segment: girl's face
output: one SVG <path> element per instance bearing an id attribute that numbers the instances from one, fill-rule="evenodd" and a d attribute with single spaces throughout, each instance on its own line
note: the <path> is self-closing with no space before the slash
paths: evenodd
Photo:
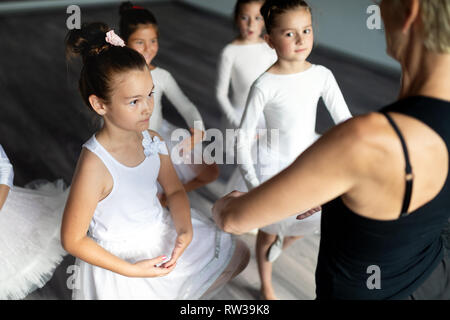
<path id="1" fill-rule="evenodd" d="M 158 36 L 157 27 L 152 24 L 146 24 L 144 25 L 140 24 L 134 33 L 130 35 L 127 45 L 131 48 L 137 51 L 143 55 L 148 65 L 150 65 L 152 61 L 157 54 L 159 48 L 158 41 Z"/>
<path id="2" fill-rule="evenodd" d="M 276 26 L 272 28 L 271 33 L 265 36 L 266 40 L 271 47 L 275 49 L 279 58 L 286 61 L 305 61 L 312 51 L 314 41 L 314 37 L 312 25 L 312 18 L 310 12 L 304 8 L 297 8 L 299 9 L 290 10 L 280 15 L 276 19 Z"/>
<path id="3" fill-rule="evenodd" d="M 262 2 L 256 1 L 255 2 L 245 3 L 240 6 L 240 11 L 237 17 L 237 21 L 236 22 L 240 32 L 242 40 L 251 41 L 255 41 L 259 40 L 264 28 L 264 20 L 260 12 L 262 6 Z"/>
<path id="4" fill-rule="evenodd" d="M 114 84 L 110 101 L 106 106 L 103 115 L 105 120 L 124 130 L 131 131 L 141 132 L 148 129 L 150 117 L 153 111 L 154 103 L 153 95 L 154 86 L 149 69 L 147 67 L 143 70 L 133 70 L 117 75 L 113 81 Z"/>

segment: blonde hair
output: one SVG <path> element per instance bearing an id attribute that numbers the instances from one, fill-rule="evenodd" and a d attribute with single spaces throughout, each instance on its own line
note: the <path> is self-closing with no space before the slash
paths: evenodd
<path id="1" fill-rule="evenodd" d="M 423 27 L 424 25 L 424 33 L 425 37 L 424 42 L 424 46 L 430 51 L 438 53 L 450 53 L 450 0 L 420 0 L 420 11 Z M 405 0 L 392 0 L 397 7 L 405 5 Z"/>

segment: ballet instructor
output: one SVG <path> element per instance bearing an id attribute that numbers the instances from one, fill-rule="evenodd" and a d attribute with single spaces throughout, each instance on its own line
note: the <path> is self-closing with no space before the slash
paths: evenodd
<path id="1" fill-rule="evenodd" d="M 322 205 L 321 237 L 316 276 L 316 299 L 450 299 L 450 260 L 440 235 L 450 216 L 450 181 L 449 174 L 450 126 L 450 0 L 381 0 L 380 7 L 385 26 L 388 53 L 402 65 L 402 85 L 398 100 L 376 112 L 353 118 L 327 132 L 289 167 L 270 180 L 247 193 L 234 192 L 217 201 L 213 208 L 214 220 L 224 230 L 237 235 L 278 221 L 299 212 Z"/>

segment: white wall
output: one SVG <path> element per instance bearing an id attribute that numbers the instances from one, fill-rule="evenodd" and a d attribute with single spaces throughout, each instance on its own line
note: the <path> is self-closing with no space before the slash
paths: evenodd
<path id="1" fill-rule="evenodd" d="M 24 11 L 35 10 L 42 10 L 54 8 L 60 8 L 67 7 L 71 5 L 78 5 L 83 6 L 96 5 L 116 3 L 118 4 L 125 0 L 35 0 L 33 1 L 8 1 L 0 3 L 0 13 L 12 13 Z M 142 2 L 169 2 L 173 0 L 135 0 L 131 2 L 138 4 Z"/>
<path id="2" fill-rule="evenodd" d="M 234 8 L 234 4 L 237 2 L 234 0 L 177 0 L 177 1 L 186 3 L 206 9 L 223 15 L 230 16 L 231 18 Z"/>
<path id="3" fill-rule="evenodd" d="M 399 64 L 387 55 L 384 34 L 384 30 L 369 30 L 367 26 L 367 21 L 370 16 L 366 11 L 369 6 L 374 4 L 372 0 L 309 0 L 308 2 L 313 9 L 315 24 L 316 43 L 320 45 L 330 47 L 346 54 L 353 55 L 370 62 L 382 65 L 388 68 L 399 70 Z M 231 17 L 234 8 L 235 0 L 178 0 L 193 5 L 227 16 Z"/>

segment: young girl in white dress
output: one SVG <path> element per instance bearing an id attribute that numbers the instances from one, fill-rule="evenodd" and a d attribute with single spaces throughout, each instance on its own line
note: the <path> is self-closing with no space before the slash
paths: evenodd
<path id="1" fill-rule="evenodd" d="M 23 299 L 31 292 L 44 286 L 53 275 L 55 269 L 67 253 L 62 248 L 60 240 L 60 230 L 61 220 L 67 193 L 63 190 L 64 186 L 61 179 L 54 183 L 43 183 L 36 189 L 21 188 L 13 185 L 14 170 L 2 146 L 0 144 L 0 300 L 9 299 Z"/>
<path id="2" fill-rule="evenodd" d="M 313 48 L 313 35 L 311 9 L 306 2 L 300 0 L 284 1 L 274 1 L 268 0 L 261 9 L 267 29 L 266 42 L 277 51 L 278 61 L 254 83 L 251 89 L 238 136 L 238 156 L 243 162 L 239 165 L 249 190 L 254 188 L 275 175 L 291 164 L 301 153 L 317 139 L 318 135 L 315 131 L 317 104 L 321 97 L 336 124 L 349 119 L 351 115 L 331 70 L 319 65 L 313 65 L 306 60 Z M 261 279 L 261 292 L 264 299 L 276 299 L 271 282 L 272 263 L 286 247 L 302 236 L 312 233 L 320 228 L 320 211 L 303 220 L 296 220 L 296 216 L 258 230 L 256 248 L 258 265 Z M 258 159 L 252 159 L 250 147 L 251 141 L 248 137 L 254 137 L 257 126 L 257 116 L 264 114 L 268 132 L 267 140 L 258 142 Z M 278 130 L 278 140 L 270 135 L 272 129 Z M 311 210 L 318 212 L 318 208 Z"/>
<path id="3" fill-rule="evenodd" d="M 264 21 L 260 11 L 261 7 L 265 1 L 261 0 L 238 0 L 235 6 L 234 13 L 234 21 L 239 31 L 238 37 L 226 46 L 222 51 L 218 67 L 218 75 L 216 89 L 216 95 L 222 111 L 228 123 L 227 128 L 238 128 L 241 121 L 250 88 L 253 82 L 277 60 L 276 51 L 270 48 L 262 37 L 264 26 Z M 265 120 L 261 117 L 262 127 Z M 231 84 L 231 98 L 229 90 Z"/>
<path id="4" fill-rule="evenodd" d="M 277 59 L 276 51 L 269 47 L 262 37 L 264 29 L 264 21 L 260 11 L 265 0 L 237 0 L 234 11 L 234 22 L 239 31 L 237 38 L 226 46 L 222 51 L 218 65 L 218 75 L 216 89 L 216 96 L 223 113 L 222 122 L 221 126 L 224 134 L 226 133 L 225 129 L 235 129 L 239 127 L 251 86 L 256 79 L 272 65 Z M 236 189 L 245 190 L 245 184 L 240 171 L 236 169 L 229 180 L 225 188 L 227 193 Z M 228 153 L 234 153 L 235 139 L 226 139 L 227 144 L 224 149 Z M 265 124 L 264 117 L 260 116 L 258 124 L 258 128 L 264 128 Z"/>
<path id="5" fill-rule="evenodd" d="M 160 67 L 154 66 L 152 62 L 159 50 L 158 40 L 159 36 L 159 29 L 156 18 L 149 10 L 139 6 L 135 6 L 130 2 L 123 2 L 120 7 L 120 34 L 127 45 L 143 55 L 150 69 L 155 84 L 154 105 L 153 115 L 150 120 L 149 129 L 157 131 L 164 139 L 172 156 L 176 152 L 178 158 L 178 151 L 182 152 L 183 146 L 176 141 L 172 141 L 171 136 L 173 131 L 178 128 L 163 118 L 162 109 L 162 96 L 166 95 L 169 100 L 184 118 L 192 134 L 195 128 L 197 133 L 192 135 L 192 146 L 200 142 L 202 134 L 200 131 L 206 131 L 201 115 L 195 106 L 182 91 L 170 72 Z M 218 166 L 214 163 L 207 165 L 203 160 L 201 148 L 195 148 L 187 159 L 172 159 L 175 169 L 187 192 L 205 185 L 217 179 L 219 175 Z M 161 193 L 161 199 L 164 204 L 167 197 Z M 190 136 L 190 132 L 186 132 L 184 136 Z"/>
<path id="6" fill-rule="evenodd" d="M 61 227 L 61 238 L 64 249 L 77 258 L 73 294 L 73 299 L 197 299 L 203 297 L 241 271 L 249 261 L 248 248 L 240 241 L 235 241 L 230 234 L 222 232 L 209 220 L 203 218 L 190 208 L 186 193 L 173 167 L 164 141 L 155 131 L 147 130 L 153 110 L 155 86 L 148 66 L 143 56 L 134 50 L 126 47 L 124 41 L 103 23 L 84 24 L 80 30 L 70 30 L 66 39 L 68 54 L 81 55 L 84 63 L 80 79 L 80 91 L 85 103 L 105 120 L 103 127 L 84 144 L 74 176 Z M 161 185 L 167 197 L 168 211 L 164 211 L 157 197 L 157 182 Z"/>

